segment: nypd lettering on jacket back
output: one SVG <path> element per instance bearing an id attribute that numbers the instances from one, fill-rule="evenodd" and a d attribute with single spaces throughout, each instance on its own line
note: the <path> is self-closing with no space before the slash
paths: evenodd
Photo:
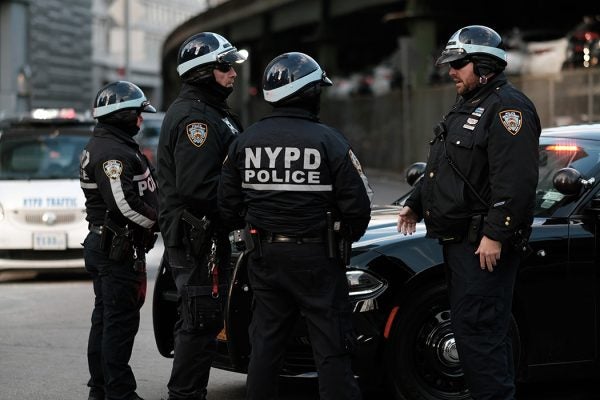
<path id="1" fill-rule="evenodd" d="M 318 149 L 312 148 L 282 147 L 256 147 L 252 148 L 245 148 L 244 169 L 242 187 L 257 190 L 307 191 L 332 191 L 332 185 L 328 182 L 322 182 L 322 156 Z"/>

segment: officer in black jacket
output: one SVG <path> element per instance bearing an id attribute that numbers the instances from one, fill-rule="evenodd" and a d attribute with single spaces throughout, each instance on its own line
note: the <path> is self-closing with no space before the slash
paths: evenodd
<path id="1" fill-rule="evenodd" d="M 450 39 L 437 64 L 450 66 L 449 73 L 456 85 L 458 100 L 435 129 L 424 177 L 399 214 L 398 230 L 405 234 L 414 233 L 416 221 L 424 217 L 428 236 L 439 240 L 443 247 L 444 260 L 449 271 L 448 278 L 452 323 L 458 352 L 469 389 L 474 399 L 513 399 L 515 392 L 513 359 L 509 331 L 513 290 L 518 267 L 530 232 L 538 177 L 538 148 L 541 126 L 535 107 L 527 97 L 508 82 L 503 72 L 506 65 L 506 57 L 501 38 L 496 32 L 486 26 L 467 26 L 457 31 Z"/>
<path id="2" fill-rule="evenodd" d="M 275 107 L 272 113 L 247 129 L 231 146 L 224 164 L 219 189 L 219 203 L 223 216 L 233 225 L 246 223 L 247 246 L 252 249 L 248 261 L 249 281 L 254 294 L 250 332 L 251 353 L 247 381 L 247 400 L 276 400 L 279 368 L 283 359 L 287 340 L 299 315 L 305 316 L 318 370 L 321 399 L 359 399 L 361 395 L 351 369 L 350 356 L 354 342 L 345 266 L 340 257 L 339 244 L 348 246 L 362 236 L 370 219 L 370 189 L 361 167 L 348 142 L 340 132 L 321 123 L 318 118 L 321 87 L 332 84 L 318 64 L 308 55 L 294 52 L 277 56 L 266 68 L 263 79 L 264 99 Z M 339 230 L 334 220 L 341 222 Z"/>
<path id="3" fill-rule="evenodd" d="M 156 112 L 138 86 L 126 81 L 116 81 L 101 88 L 95 99 L 93 115 L 98 121 L 91 138 L 82 153 L 80 164 L 80 183 L 86 198 L 86 209 L 90 232 L 83 243 L 86 268 L 93 278 L 95 300 L 88 346 L 90 400 L 141 399 L 135 392 L 136 382 L 129 363 L 135 336 L 139 327 L 141 307 L 145 301 L 146 283 L 145 254 L 154 243 L 158 212 L 158 191 L 153 174 L 153 168 L 142 153 L 133 137 L 138 131 L 143 120 L 142 112 Z"/>
<path id="4" fill-rule="evenodd" d="M 166 112 L 160 135 L 157 154 L 160 191 L 160 224 L 172 275 L 178 290 L 179 319 L 175 327 L 174 360 L 170 379 L 168 383 L 169 399 L 204 399 L 213 357 L 216 349 L 216 336 L 223 327 L 222 302 L 222 289 L 226 287 L 226 278 L 223 269 L 229 267 L 230 251 L 227 228 L 220 222 L 217 207 L 217 187 L 222 164 L 230 143 L 242 130 L 239 120 L 230 110 L 226 100 L 232 92 L 236 73 L 233 64 L 243 62 L 248 54 L 243 50 L 239 51 L 220 35 L 203 31 L 188 38 L 179 49 L 177 70 L 182 80 L 182 86 L 179 95 Z"/>

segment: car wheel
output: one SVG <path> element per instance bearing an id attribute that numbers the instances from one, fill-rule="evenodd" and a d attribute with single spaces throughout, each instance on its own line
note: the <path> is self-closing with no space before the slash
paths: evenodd
<path id="1" fill-rule="evenodd" d="M 454 335 L 451 329 L 449 304 L 445 285 L 439 284 L 420 291 L 398 310 L 396 320 L 388 339 L 388 366 L 390 386 L 395 399 L 427 400 L 440 399 L 449 400 L 468 399 L 469 395 L 455 346 Z"/>
<path id="2" fill-rule="evenodd" d="M 419 291 L 398 310 L 395 323 L 389 335 L 387 347 L 388 382 L 394 398 L 400 400 L 457 400 L 470 398 L 455 345 L 454 333 L 451 328 L 450 311 L 446 284 L 437 284 Z M 520 342 L 516 323 L 513 317 L 510 331 L 513 341 L 513 354 L 516 366 L 518 366 L 520 351 Z"/>

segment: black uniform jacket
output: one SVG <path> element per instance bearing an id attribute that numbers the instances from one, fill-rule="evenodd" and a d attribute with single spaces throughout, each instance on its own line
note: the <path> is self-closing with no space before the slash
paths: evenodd
<path id="1" fill-rule="evenodd" d="M 419 185 L 406 203 L 421 217 L 425 219 L 428 235 L 435 238 L 446 238 L 465 235 L 470 217 L 475 214 L 488 214 L 482 232 L 493 240 L 504 241 L 514 234 L 516 229 L 530 226 L 535 202 L 535 190 L 538 178 L 538 148 L 541 129 L 539 118 L 534 105 L 524 94 L 508 83 L 504 74 L 500 74 L 467 98 L 460 98 L 435 131 L 436 135 L 432 141 L 425 174 Z M 447 157 L 451 159 L 486 204 L 481 202 L 449 164 Z"/>
<path id="2" fill-rule="evenodd" d="M 270 115 L 248 128 L 231 146 L 223 168 L 219 193 L 219 204 L 223 216 L 229 221 L 239 220 L 243 215 L 250 224 L 268 231 L 282 234 L 299 235 L 323 232 L 326 228 L 326 211 L 331 211 L 339 217 L 350 227 L 352 240 L 357 240 L 363 235 L 370 219 L 370 188 L 357 159 L 354 155 L 346 138 L 339 132 L 321 123 L 315 115 L 298 108 L 278 108 Z"/>
<path id="3" fill-rule="evenodd" d="M 242 128 L 236 116 L 230 113 L 225 101 L 218 102 L 196 87 L 184 83 L 179 95 L 169 108 L 165 116 L 161 130 L 157 154 L 158 162 L 157 166 L 158 180 L 161 187 L 160 196 L 160 213 L 159 220 L 162 236 L 166 246 L 182 246 L 180 220 L 183 210 L 187 209 L 198 217 L 206 216 L 215 222 L 218 218 L 217 199 L 217 187 L 222 164 L 229 145 Z"/>
<path id="4" fill-rule="evenodd" d="M 158 189 L 152 173 L 153 168 L 146 158 L 140 151 L 138 145 L 131 136 L 113 126 L 99 123 L 95 128 L 93 135 L 83 151 L 80 163 L 80 183 L 86 198 L 86 220 L 95 225 L 103 225 L 107 209 L 115 221 L 123 226 L 132 223 L 146 229 L 158 230 L 156 225 L 158 213 Z"/>

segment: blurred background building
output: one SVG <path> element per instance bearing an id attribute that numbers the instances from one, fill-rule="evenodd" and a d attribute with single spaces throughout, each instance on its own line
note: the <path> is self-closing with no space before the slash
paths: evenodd
<path id="1" fill-rule="evenodd" d="M 455 91 L 445 68 L 434 68 L 434 62 L 450 35 L 459 28 L 471 24 L 490 25 L 506 38 L 512 81 L 534 100 L 544 126 L 600 120 L 600 10 L 595 2 L 577 1 L 560 10 L 541 0 L 509 0 L 483 7 L 480 1 L 443 2 L 434 0 L 40 0 L 0 0 L 0 115 L 42 107 L 73 107 L 80 111 L 89 110 L 96 91 L 109 80 L 128 79 L 139 85 L 158 109 L 165 110 L 178 93 L 180 82 L 176 69 L 178 47 L 193 33 L 211 31 L 225 35 L 236 47 L 247 49 L 250 54 L 248 61 L 237 68 L 238 78 L 230 103 L 246 125 L 260 118 L 269 109 L 262 100 L 261 83 L 263 69 L 274 56 L 289 51 L 303 51 L 315 57 L 335 83 L 325 91 L 321 115 L 324 121 L 341 129 L 350 138 L 364 165 L 385 169 L 398 169 L 425 158 L 431 129 L 454 101 Z"/>
<path id="2" fill-rule="evenodd" d="M 162 83 L 160 71 L 162 46 L 165 38 L 174 28 L 208 7 L 216 5 L 218 1 L 194 0 L 2 0 L 0 4 L 0 113 L 5 115 L 40 108 L 74 108 L 80 111 L 89 110 L 95 94 L 100 87 L 113 80 L 127 79 L 137 83 L 156 104 L 161 103 Z"/>

